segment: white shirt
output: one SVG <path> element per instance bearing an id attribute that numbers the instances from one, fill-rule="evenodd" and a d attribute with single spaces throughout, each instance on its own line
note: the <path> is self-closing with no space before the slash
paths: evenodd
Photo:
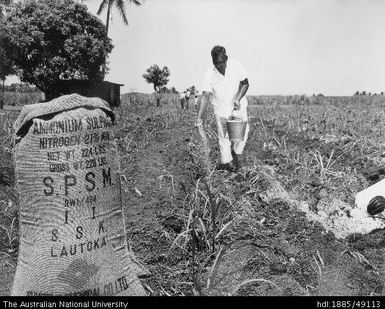
<path id="1" fill-rule="evenodd" d="M 239 87 L 239 82 L 247 78 L 247 73 L 240 61 L 233 59 L 228 59 L 224 77 L 213 65 L 205 74 L 202 86 L 202 92 L 205 91 L 213 93 L 213 98 L 212 102 L 214 109 L 214 113 L 219 117 L 230 117 L 234 107 L 232 103 L 232 100 L 237 92 Z M 247 100 L 245 95 L 240 101 L 242 108 L 247 108 Z"/>

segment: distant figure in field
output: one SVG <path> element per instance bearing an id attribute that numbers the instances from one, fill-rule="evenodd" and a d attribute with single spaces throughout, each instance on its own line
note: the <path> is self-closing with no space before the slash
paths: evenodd
<path id="1" fill-rule="evenodd" d="M 212 104 L 214 108 L 214 113 L 216 118 L 221 161 L 219 169 L 231 171 L 237 171 L 241 165 L 241 158 L 248 136 L 249 126 L 247 123 L 244 139 L 243 141 L 231 142 L 229 139 L 226 125 L 226 121 L 231 117 L 233 110 L 237 110 L 242 120 L 247 121 L 247 107 L 248 103 L 245 95 L 249 87 L 247 73 L 240 61 L 233 59 L 228 59 L 225 48 L 221 46 L 214 46 L 211 52 L 213 66 L 209 68 L 204 77 L 202 88 L 202 95 L 197 115 L 196 126 L 202 126 L 202 117 L 206 111 L 206 108 L 210 99 L 210 95 L 213 94 Z"/>
<path id="2" fill-rule="evenodd" d="M 181 92 L 180 99 L 182 111 L 184 109 L 188 110 L 187 109 L 189 108 L 188 104 L 189 105 L 190 96 L 190 92 L 191 91 L 187 90 L 182 93 Z"/>
<path id="3" fill-rule="evenodd" d="M 198 110 L 198 91 L 196 91 L 194 97 L 194 104 L 195 110 Z"/>
<path id="4" fill-rule="evenodd" d="M 185 97 L 186 91 L 182 92 L 180 95 L 180 100 L 181 108 L 183 111 L 185 104 L 184 104 L 185 102 Z"/>
<path id="5" fill-rule="evenodd" d="M 189 90 L 186 90 L 185 97 L 185 109 L 187 110 L 189 109 L 189 105 L 190 95 L 191 94 Z"/>

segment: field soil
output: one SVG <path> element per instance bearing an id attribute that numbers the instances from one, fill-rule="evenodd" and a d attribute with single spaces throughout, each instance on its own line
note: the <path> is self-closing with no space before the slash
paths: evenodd
<path id="1" fill-rule="evenodd" d="M 349 205 L 353 204 L 354 196 L 343 189 L 344 198 L 318 180 L 298 173 L 280 154 L 265 145 L 265 140 L 252 131 L 244 155 L 242 168 L 236 173 L 215 170 L 218 159 L 218 149 L 214 126 L 210 121 L 206 128 L 209 139 L 209 161 L 205 160 L 203 143 L 197 130 L 194 126 L 195 110 L 181 111 L 176 107 L 164 105 L 151 113 L 142 111 L 126 113 L 119 109 L 117 140 L 121 158 L 122 199 L 127 229 L 127 241 L 137 261 L 140 278 L 149 295 L 155 296 L 214 295 L 270 296 L 351 295 L 384 295 L 385 268 L 385 230 L 377 229 L 365 234 L 356 234 L 341 238 L 316 220 L 312 220 L 300 206 L 303 201 L 311 208 L 324 198 L 339 198 Z M 13 172 L 11 148 L 6 140 L 0 150 L 0 277 L 0 295 L 9 295 L 16 267 L 18 239 L 17 215 L 18 211 Z M 286 135 L 286 141 L 300 147 L 307 147 L 330 153 L 329 145 L 324 142 L 301 139 L 293 132 Z M 360 168 L 360 177 L 369 182 L 373 175 L 368 173 L 368 168 Z M 250 119 L 252 129 L 261 126 L 256 117 Z M 350 164 L 351 158 L 345 156 L 337 163 L 341 165 Z M 380 170 L 376 164 L 374 174 Z"/>

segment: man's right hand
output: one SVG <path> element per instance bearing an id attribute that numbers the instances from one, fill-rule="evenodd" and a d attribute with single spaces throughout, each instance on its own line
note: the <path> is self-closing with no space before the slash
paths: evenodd
<path id="1" fill-rule="evenodd" d="M 197 127 L 198 127 L 202 126 L 203 122 L 201 118 L 197 118 L 195 125 Z"/>

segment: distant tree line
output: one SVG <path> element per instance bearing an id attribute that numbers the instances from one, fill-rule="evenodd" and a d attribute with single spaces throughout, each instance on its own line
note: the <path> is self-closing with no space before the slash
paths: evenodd
<path id="1" fill-rule="evenodd" d="M 28 93 L 41 92 L 36 86 L 31 85 L 27 83 L 12 83 L 12 84 L 4 86 L 4 91 L 7 92 Z"/>
<path id="2" fill-rule="evenodd" d="M 375 93 L 372 94 L 371 92 L 361 91 L 363 92 L 356 91 L 354 95 L 355 96 L 364 96 L 369 95 L 367 96 L 376 95 L 384 95 L 384 92 L 380 92 L 379 94 Z"/>
<path id="3" fill-rule="evenodd" d="M 161 89 L 160 87 L 159 93 L 173 94 L 177 94 L 178 92 L 175 87 L 168 88 L 166 87 L 162 87 Z"/>

